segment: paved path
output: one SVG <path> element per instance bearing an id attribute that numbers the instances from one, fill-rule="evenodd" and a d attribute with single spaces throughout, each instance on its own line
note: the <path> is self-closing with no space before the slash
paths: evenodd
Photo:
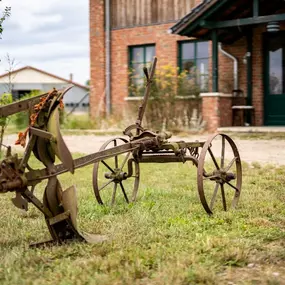
<path id="1" fill-rule="evenodd" d="M 285 165 L 285 140 L 247 140 L 235 139 L 235 143 L 236 143 L 240 152 L 241 157 L 242 161 L 250 162 L 258 162 L 262 164 L 270 164 Z M 98 151 L 102 144 L 107 140 L 115 136 L 87 135 L 65 135 L 64 137 L 65 141 L 71 152 L 75 152 L 89 154 Z M 193 141 L 197 140 L 204 141 L 206 140 L 208 136 L 202 135 L 193 135 L 186 137 L 173 137 L 170 141 L 177 141 L 181 140 L 188 141 Z M 13 145 L 16 139 L 16 135 L 9 135 L 5 137 L 4 143 L 7 144 Z M 18 146 L 14 147 L 19 150 L 22 150 L 22 148 Z"/>

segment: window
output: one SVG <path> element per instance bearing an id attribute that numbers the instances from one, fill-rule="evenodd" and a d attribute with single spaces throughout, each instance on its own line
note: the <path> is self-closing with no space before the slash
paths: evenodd
<path id="1" fill-rule="evenodd" d="M 137 46 L 129 47 L 129 57 L 130 79 L 130 83 L 132 88 L 130 94 L 130 96 L 137 96 L 138 94 L 135 94 L 134 89 L 142 89 L 139 87 L 142 87 L 144 82 L 144 78 L 143 67 L 145 66 L 149 67 L 155 55 L 155 45 L 143 45 L 141 46 Z"/>
<path id="2" fill-rule="evenodd" d="M 201 91 L 208 91 L 209 65 L 209 54 L 208 50 L 209 44 L 208 42 L 202 42 L 194 41 L 196 42 L 190 41 L 192 42 L 181 42 L 179 45 L 179 66 L 180 72 L 186 70 L 189 74 L 189 79 L 195 79 L 196 84 L 200 86 Z"/>

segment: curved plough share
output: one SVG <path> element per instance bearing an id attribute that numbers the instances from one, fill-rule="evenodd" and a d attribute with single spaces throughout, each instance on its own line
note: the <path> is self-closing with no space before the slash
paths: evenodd
<path id="1" fill-rule="evenodd" d="M 30 124 L 24 133 L 20 133 L 16 143 L 26 147 L 23 158 L 19 159 L 17 155 L 12 155 L 11 151 L 11 147 L 8 147 L 7 153 L 1 164 L 0 183 L 0 193 L 12 192 L 16 192 L 16 197 L 12 199 L 13 204 L 20 209 L 28 210 L 28 202 L 34 204 L 44 215 L 52 240 L 43 243 L 62 243 L 66 241 L 75 239 L 83 241 L 94 242 L 104 241 L 106 237 L 97 235 L 85 234 L 81 233 L 78 229 L 76 220 L 77 214 L 77 209 L 76 188 L 72 186 L 63 191 L 57 175 L 67 171 L 74 173 L 75 164 L 71 154 L 66 145 L 62 137 L 59 126 L 59 109 L 63 106 L 62 101 L 63 97 L 70 89 L 70 87 L 62 91 L 53 90 L 36 98 L 29 99 L 22 102 L 17 102 L 7 106 L 0 108 L 0 115 L 6 115 L 7 109 L 11 116 L 11 109 L 17 110 L 16 106 L 21 106 L 21 112 L 24 104 L 27 110 L 31 102 L 34 103 L 31 111 Z M 35 157 L 46 167 L 41 171 L 31 169 L 28 163 L 32 151 Z M 37 184 L 44 180 L 47 180 L 42 202 L 33 194 Z M 62 162 L 61 167 L 63 171 L 58 172 L 55 164 L 55 155 Z M 28 141 L 26 146 L 27 137 Z"/>

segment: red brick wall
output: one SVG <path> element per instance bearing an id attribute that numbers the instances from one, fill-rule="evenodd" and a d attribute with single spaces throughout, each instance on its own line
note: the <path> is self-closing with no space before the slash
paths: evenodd
<path id="1" fill-rule="evenodd" d="M 263 53 L 262 40 L 263 34 L 266 30 L 265 25 L 253 28 L 253 34 L 252 67 L 252 103 L 255 109 L 255 116 L 256 118 L 255 125 L 259 126 L 263 125 L 264 110 L 263 103 L 264 94 L 263 77 Z M 247 93 L 247 65 L 243 63 L 243 59 L 247 51 L 247 46 L 246 39 L 244 36 L 243 38 L 231 45 L 226 45 L 223 47 L 226 51 L 235 56 L 238 60 L 238 69 L 239 89 L 243 90 L 246 97 Z M 226 58 L 221 61 L 220 70 L 220 75 L 228 81 L 231 79 L 233 80 L 233 64 L 232 60 Z M 221 86 L 224 87 L 222 81 Z"/>
<path id="2" fill-rule="evenodd" d="M 156 44 L 156 54 L 158 58 L 158 67 L 163 65 L 170 64 L 177 67 L 178 46 L 177 42 L 189 38 L 168 34 L 167 31 L 174 23 L 115 30 L 111 31 L 111 62 L 112 66 L 111 83 L 112 103 L 113 113 L 122 113 L 127 102 L 123 99 L 128 96 L 128 47 L 133 45 L 150 44 Z M 90 0 L 90 46 L 91 68 L 91 80 L 90 111 L 93 117 L 98 114 L 98 108 L 104 109 L 105 71 L 105 48 L 104 25 L 104 0 Z M 266 24 L 253 28 L 253 48 L 252 61 L 253 63 L 252 102 L 255 109 L 256 125 L 262 125 L 264 116 L 264 99 L 263 72 L 263 52 L 262 41 L 263 33 L 266 29 Z M 243 63 L 243 58 L 246 52 L 246 40 L 244 36 L 243 38 L 231 45 L 224 45 L 223 48 L 234 56 L 238 58 L 239 88 L 243 90 L 246 95 L 247 91 L 247 81 L 246 64 Z M 233 61 L 219 52 L 219 92 L 230 93 L 233 88 Z M 215 110 L 209 111 L 207 116 L 213 115 L 213 123 L 214 125 L 218 114 Z M 211 78 L 211 59 L 209 66 L 209 73 Z M 285 30 L 285 25 L 283 22 L 280 29 Z M 202 0 L 195 0 L 195 4 L 199 4 Z M 210 44 L 209 57 L 211 58 L 211 46 Z M 222 124 L 229 125 L 227 120 L 225 124 L 221 121 Z M 210 82 L 210 91 L 211 89 L 211 80 Z"/>
<path id="3" fill-rule="evenodd" d="M 90 0 L 90 10 L 90 57 L 91 61 L 90 72 L 90 113 L 92 118 L 99 115 L 100 110 L 98 109 L 104 110 L 104 101 L 105 79 L 105 42 L 104 19 L 104 0 Z"/>
<path id="4" fill-rule="evenodd" d="M 209 131 L 214 131 L 219 127 L 220 123 L 219 111 L 218 109 L 219 105 L 218 102 L 219 98 L 217 97 L 204 97 L 202 100 L 202 113 L 203 119 L 206 123 L 206 129 Z"/>
<path id="5" fill-rule="evenodd" d="M 232 125 L 232 98 L 230 97 L 220 97 L 219 104 L 219 109 L 220 123 L 220 127 L 227 127 Z"/>
<path id="6" fill-rule="evenodd" d="M 128 47 L 133 45 L 152 44 L 156 44 L 156 55 L 158 58 L 158 67 L 168 64 L 177 67 L 178 45 L 177 41 L 181 40 L 190 39 L 187 37 L 183 37 L 176 35 L 169 34 L 167 31 L 174 23 L 137 27 L 124 29 L 112 30 L 111 33 L 111 91 L 112 113 L 122 113 L 126 104 L 129 104 L 124 99 L 128 94 Z M 90 0 L 90 49 L 91 69 L 90 86 L 91 90 L 90 101 L 90 108 L 91 116 L 94 117 L 98 114 L 102 114 L 102 112 L 97 112 L 99 108 L 104 110 L 104 100 L 105 80 L 105 48 L 104 25 L 104 0 Z M 195 0 L 196 5 L 202 2 L 201 0 Z"/>
<path id="7" fill-rule="evenodd" d="M 247 84 L 246 83 L 246 64 L 243 63 L 243 58 L 247 51 L 246 38 L 242 38 L 236 42 L 232 45 L 222 45 L 222 47 L 225 51 L 229 53 L 238 59 L 238 78 L 239 86 L 238 88 L 242 90 L 246 93 Z M 219 57 L 219 75 L 220 85 L 219 92 L 230 93 L 234 89 L 233 60 L 229 58 L 225 55 L 220 52 Z"/>
<path id="8" fill-rule="evenodd" d="M 252 103 L 255 109 L 255 124 L 258 126 L 262 126 L 264 123 L 264 85 L 263 80 L 264 72 L 263 68 L 264 62 L 263 37 L 263 33 L 266 32 L 266 24 L 255 27 L 253 30 L 252 55 Z M 247 51 L 246 38 L 244 37 L 232 45 L 228 45 L 224 46 L 225 50 L 230 53 L 237 57 L 239 66 L 238 73 L 239 71 L 239 88 L 243 90 L 246 95 L 247 93 L 247 66 L 243 62 L 243 57 Z M 226 58 L 220 55 L 219 57 L 220 69 L 219 67 L 220 75 L 220 80 L 221 92 L 225 92 L 223 84 L 221 77 L 223 73 L 223 77 L 228 81 L 233 80 L 233 65 L 232 60 Z M 285 30 L 285 23 L 281 23 L 281 30 Z"/>
<path id="9" fill-rule="evenodd" d="M 157 68 L 164 65 L 170 65 L 177 66 L 178 48 L 177 40 L 187 39 L 189 38 L 168 34 L 167 31 L 174 23 L 169 24 L 165 24 L 152 26 L 148 26 L 116 30 L 112 31 L 111 59 L 112 63 L 112 102 L 114 111 L 121 111 L 125 103 L 124 98 L 128 96 L 128 46 L 147 44 L 155 44 L 156 48 L 156 55 L 158 58 Z"/>
<path id="10" fill-rule="evenodd" d="M 259 126 L 263 125 L 264 119 L 264 95 L 263 72 L 263 58 L 264 60 L 263 53 L 264 53 L 262 44 L 263 38 L 263 34 L 266 30 L 265 26 L 261 27 L 263 26 L 254 28 L 253 33 L 253 50 L 252 59 L 253 65 L 252 76 L 252 103 L 255 109 L 255 125 Z"/>
<path id="11" fill-rule="evenodd" d="M 202 113 L 203 119 L 206 123 L 206 127 L 207 131 L 211 132 L 215 132 L 219 127 L 227 127 L 232 125 L 232 111 L 231 107 L 232 103 L 232 98 L 230 97 L 210 96 L 208 97 L 206 96 L 202 98 Z"/>

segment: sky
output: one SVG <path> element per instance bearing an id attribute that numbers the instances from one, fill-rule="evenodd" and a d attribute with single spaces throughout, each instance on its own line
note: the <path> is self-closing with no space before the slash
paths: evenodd
<path id="1" fill-rule="evenodd" d="M 89 0 L 3 0 L 0 3 L 0 11 L 3 11 L 3 7 L 7 6 L 11 7 L 11 17 L 6 20 L 3 25 L 4 30 L 0 42 L 0 74 L 6 73 L 9 66 L 7 59 L 7 53 L 14 61 L 17 69 L 27 65 L 38 68 L 69 80 L 70 73 L 73 73 L 73 80 L 78 83 L 84 84 L 89 78 Z"/>

